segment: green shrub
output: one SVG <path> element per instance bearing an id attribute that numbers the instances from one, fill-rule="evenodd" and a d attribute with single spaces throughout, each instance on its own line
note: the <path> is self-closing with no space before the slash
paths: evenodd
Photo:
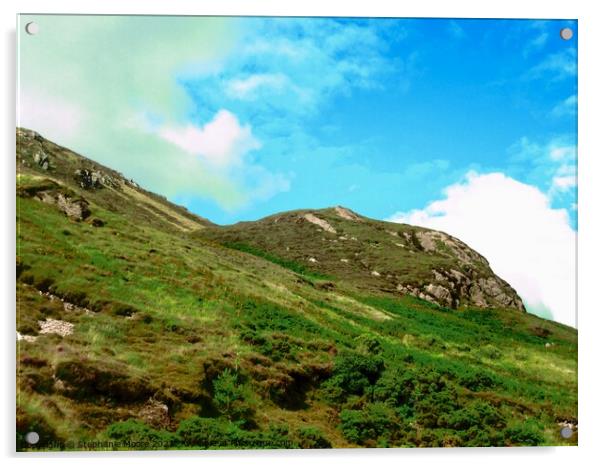
<path id="1" fill-rule="evenodd" d="M 505 427 L 505 423 L 502 415 L 495 407 L 488 403 L 481 401 L 477 401 L 466 407 L 461 408 L 450 413 L 449 415 L 443 416 L 439 419 L 440 426 L 460 431 L 467 431 L 473 427 L 480 429 L 484 429 L 488 427 L 492 427 L 498 429 Z"/>
<path id="2" fill-rule="evenodd" d="M 242 338 L 248 338 L 261 337 L 261 332 L 279 332 L 294 336 L 298 336 L 305 335 L 314 338 L 323 334 L 323 328 L 296 312 L 292 312 L 275 304 L 268 301 L 257 298 L 246 298 L 243 302 L 237 305 L 241 312 L 237 314 L 235 324 L 241 331 Z"/>
<path id="3" fill-rule="evenodd" d="M 358 352 L 369 355 L 378 355 L 382 354 L 383 350 L 382 344 L 379 338 L 369 334 L 363 334 L 356 338 L 357 348 Z"/>
<path id="4" fill-rule="evenodd" d="M 321 430 L 312 426 L 300 428 L 297 432 L 297 436 L 300 447 L 306 449 L 321 449 L 332 448 L 332 445 Z"/>
<path id="5" fill-rule="evenodd" d="M 479 354 L 485 357 L 493 360 L 497 360 L 501 358 L 503 354 L 502 353 L 498 348 L 490 344 L 483 346 L 479 351 Z"/>
<path id="6" fill-rule="evenodd" d="M 340 413 L 341 429 L 346 439 L 354 443 L 362 445 L 370 444 L 374 445 L 383 437 L 388 437 L 395 433 L 398 427 L 398 422 L 394 413 L 388 406 L 383 403 L 376 403 L 368 405 L 360 410 L 352 410 L 348 409 L 344 410 Z"/>
<path id="7" fill-rule="evenodd" d="M 208 448 L 233 447 L 237 446 L 232 444 L 237 436 L 238 427 L 235 424 L 227 423 L 219 419 L 209 418 L 203 418 L 194 416 L 181 422 L 176 432 L 183 446 L 188 447 Z"/>
<path id="8" fill-rule="evenodd" d="M 177 437 L 173 434 L 169 432 L 155 430 L 143 422 L 134 419 L 130 419 L 125 421 L 115 423 L 110 425 L 106 430 L 106 436 L 110 439 L 119 442 L 118 448 L 143 450 L 160 449 L 164 449 L 172 447 L 177 444 Z"/>
<path id="9" fill-rule="evenodd" d="M 248 244 L 239 242 L 224 242 L 223 246 L 260 257 L 280 266 L 293 271 L 298 274 L 313 278 L 322 279 L 326 279 L 330 278 L 329 276 L 312 270 L 308 268 L 304 265 L 295 261 L 282 258 Z"/>
<path id="10" fill-rule="evenodd" d="M 253 412 L 247 404 L 245 387 L 239 382 L 239 378 L 237 374 L 227 368 L 213 381 L 213 401 L 218 411 L 230 420 L 241 420 L 246 421 Z"/>
<path id="11" fill-rule="evenodd" d="M 424 395 L 419 397 L 415 404 L 416 419 L 421 426 L 432 428 L 440 427 L 444 423 L 443 419 L 448 415 L 456 411 L 459 407 L 456 390 L 451 386 L 445 386 L 445 388 L 439 389 L 434 389 Z"/>
<path id="12" fill-rule="evenodd" d="M 533 420 L 527 420 L 508 427 L 503 431 L 503 434 L 507 444 L 512 445 L 535 446 L 544 442 L 543 429 L 539 423 Z"/>
<path id="13" fill-rule="evenodd" d="M 284 426 L 272 426 L 266 431 L 249 431 L 241 429 L 236 423 L 228 422 L 221 419 L 195 417 L 194 416 L 181 422 L 176 433 L 184 447 L 191 447 L 205 449 L 256 449 L 294 448 L 298 446 L 288 436 L 288 428 Z"/>
<path id="14" fill-rule="evenodd" d="M 491 389 L 502 384 L 498 377 L 485 372 L 475 372 L 469 372 L 461 375 L 458 380 L 459 384 L 473 391 L 479 391 Z"/>
<path id="15" fill-rule="evenodd" d="M 375 386 L 373 392 L 375 400 L 385 402 L 391 406 L 399 406 L 404 405 L 410 402 L 416 385 L 416 378 L 413 372 L 412 372 L 399 367 L 386 371 L 378 381 Z"/>
<path id="16" fill-rule="evenodd" d="M 324 385 L 327 395 L 331 401 L 340 402 L 344 401 L 349 395 L 362 395 L 367 392 L 371 392 L 371 387 L 375 384 L 384 368 L 383 360 L 380 357 L 368 356 L 356 353 L 347 353 L 336 358 L 332 376 L 326 381 Z"/>
<path id="17" fill-rule="evenodd" d="M 504 437 L 501 431 L 490 428 L 482 428 L 477 426 L 473 426 L 466 431 L 461 433 L 461 436 L 463 440 L 462 445 L 468 447 L 486 447 L 493 446 L 497 447 L 505 445 Z"/>

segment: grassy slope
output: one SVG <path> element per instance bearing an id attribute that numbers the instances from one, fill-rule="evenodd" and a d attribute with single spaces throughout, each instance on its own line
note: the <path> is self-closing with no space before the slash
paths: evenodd
<path id="1" fill-rule="evenodd" d="M 368 292 L 387 291 L 395 293 L 399 284 L 421 287 L 426 284 L 436 282 L 433 276 L 433 270 L 456 270 L 466 273 L 474 273 L 484 279 L 495 276 L 485 259 L 459 241 L 460 246 L 474 256 L 464 264 L 443 241 L 435 241 L 434 250 L 425 251 L 417 235 L 430 230 L 415 226 L 379 221 L 359 216 L 354 220 L 342 218 L 333 207 L 319 210 L 300 210 L 281 213 L 253 222 L 242 222 L 229 226 L 206 229 L 196 232 L 194 236 L 210 238 L 228 247 L 261 255 L 266 251 L 274 257 L 300 265 L 309 272 L 334 277 Z M 335 229 L 336 233 L 328 232 L 302 218 L 306 214 L 316 215 Z M 515 291 L 506 284 L 504 290 L 513 295 Z M 470 304 L 462 298 L 462 305 Z"/>
<path id="2" fill-rule="evenodd" d="M 18 395 L 17 422 L 18 448 L 26 448 L 21 436 L 32 429 L 42 433 L 42 440 L 165 440 L 172 448 L 259 447 L 386 445 L 390 446 L 566 444 L 558 434 L 560 421 L 577 421 L 577 362 L 576 331 L 526 314 L 507 310 L 445 310 L 413 298 L 399 298 L 352 286 L 343 280 L 325 278 L 276 256 L 263 257 L 226 248 L 165 221 L 148 221 L 148 209 L 130 204 L 117 209 L 105 199 L 116 194 L 107 189 L 91 193 L 71 185 L 66 176 L 50 175 L 85 197 L 91 204 L 92 217 L 104 220 L 103 228 L 70 220 L 55 207 L 29 197 L 18 197 L 18 239 L 17 330 L 26 335 L 37 335 L 35 342 L 17 342 Z M 39 334 L 38 321 L 48 318 L 64 320 L 75 324 L 72 335 Z M 40 182 L 41 172 L 22 167 L 19 188 Z M 168 407 L 168 416 L 156 407 L 158 402 Z M 55 296 L 78 306 L 69 309 Z M 142 449 L 156 447 L 160 442 L 141 445 Z"/>

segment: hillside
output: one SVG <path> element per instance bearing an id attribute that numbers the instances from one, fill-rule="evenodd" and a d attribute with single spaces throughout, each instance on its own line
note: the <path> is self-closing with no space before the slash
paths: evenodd
<path id="1" fill-rule="evenodd" d="M 440 232 L 372 220 L 342 208 L 282 213 L 259 221 L 220 227 L 143 189 L 120 174 L 49 141 L 31 130 L 17 129 L 17 449 L 312 448 L 371 446 L 460 446 L 577 444 L 577 435 L 565 440 L 559 434 L 562 425 L 577 426 L 577 335 L 574 329 L 527 314 L 513 288 L 494 275 L 484 258 L 457 239 Z M 26 432 L 39 432 L 40 443 L 32 447 L 25 440 Z"/>
<path id="2" fill-rule="evenodd" d="M 444 233 L 414 226 L 378 221 L 361 216 L 341 206 L 327 209 L 294 211 L 271 216 L 256 222 L 242 222 L 232 226 L 202 230 L 197 235 L 215 239 L 227 247 L 261 255 L 264 251 L 289 261 L 298 262 L 312 272 L 335 277 L 364 291 L 378 291 L 399 295 L 412 295 L 427 301 L 451 308 L 466 307 L 504 307 L 525 311 L 521 299 L 507 283 L 493 273 L 486 259 L 459 240 Z"/>

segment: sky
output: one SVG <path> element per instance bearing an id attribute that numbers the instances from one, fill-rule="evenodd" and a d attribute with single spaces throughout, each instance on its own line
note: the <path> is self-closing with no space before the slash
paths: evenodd
<path id="1" fill-rule="evenodd" d="M 147 188 L 220 225 L 256 219 L 281 211 L 342 205 L 373 218 L 437 228 L 458 237 L 487 257 L 494 271 L 516 288 L 530 312 L 576 327 L 575 282 L 577 215 L 577 22 L 565 20 L 505 20 L 71 16 L 20 16 L 18 123 L 118 171 Z M 36 36 L 21 32 L 30 20 L 40 26 Z M 571 40 L 562 40 L 558 31 L 569 26 L 575 34 Z"/>

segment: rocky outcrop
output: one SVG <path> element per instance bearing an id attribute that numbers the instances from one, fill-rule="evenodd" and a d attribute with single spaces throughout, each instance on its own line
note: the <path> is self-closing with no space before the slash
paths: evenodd
<path id="1" fill-rule="evenodd" d="M 30 141 L 34 140 L 43 141 L 43 138 L 35 131 L 29 129 L 17 127 L 16 132 L 17 140 L 23 139 L 24 140 Z"/>
<path id="2" fill-rule="evenodd" d="M 72 196 L 59 191 L 50 190 L 52 191 L 40 191 L 36 193 L 36 197 L 43 202 L 56 205 L 58 208 L 70 218 L 74 220 L 79 221 L 86 219 L 90 214 L 89 203 L 84 198 Z"/>
<path id="3" fill-rule="evenodd" d="M 325 231 L 329 233 L 332 233 L 336 234 L 336 231 L 332 225 L 325 220 L 319 218 L 313 214 L 309 213 L 308 213 L 303 216 L 303 218 L 309 222 L 318 226 Z"/>
<path id="4" fill-rule="evenodd" d="M 74 174 L 75 178 L 80 186 L 81 188 L 89 190 L 94 189 L 98 189 L 102 187 L 100 172 L 96 172 L 85 169 L 77 169 Z"/>
<path id="5" fill-rule="evenodd" d="M 349 209 L 340 206 L 336 206 L 334 209 L 337 215 L 342 218 L 346 220 L 355 221 L 361 221 L 361 218 L 355 213 Z"/>
<path id="6" fill-rule="evenodd" d="M 467 268 L 463 273 L 452 268 L 448 270 L 442 269 L 432 271 L 433 275 L 433 281 L 424 285 L 418 285 L 398 284 L 397 291 L 405 294 L 409 294 L 436 304 L 451 308 L 458 308 L 464 306 L 471 306 L 484 308 L 491 307 L 498 307 L 513 308 L 523 311 L 525 310 L 522 301 L 511 286 L 500 278 L 495 276 L 484 277 L 477 269 Z"/>
<path id="7" fill-rule="evenodd" d="M 40 150 L 34 154 L 33 159 L 36 164 L 43 170 L 48 170 L 50 167 L 50 163 L 49 156 L 42 150 Z"/>
<path id="8" fill-rule="evenodd" d="M 466 264 L 475 263 L 479 263 L 485 265 L 489 265 L 486 259 L 463 242 L 443 232 L 431 230 L 415 232 L 415 237 L 422 250 L 426 252 L 435 252 L 456 258 L 462 263 Z"/>
<path id="9" fill-rule="evenodd" d="M 119 180 L 99 170 L 79 169 L 74 172 L 74 177 L 81 188 L 88 190 L 100 189 L 104 186 L 105 187 L 119 188 Z M 126 180 L 126 184 L 129 185 L 133 183 Z"/>

